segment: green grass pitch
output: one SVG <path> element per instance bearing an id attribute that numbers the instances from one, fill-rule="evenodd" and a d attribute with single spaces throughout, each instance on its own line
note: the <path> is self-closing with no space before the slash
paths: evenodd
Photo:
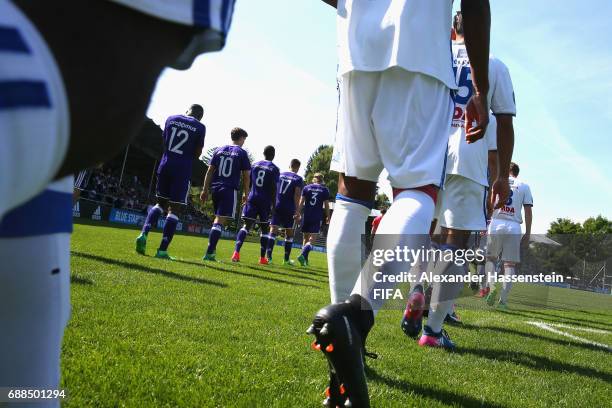
<path id="1" fill-rule="evenodd" d="M 311 268 L 258 265 L 259 244 L 245 243 L 240 265 L 229 262 L 234 242 L 221 240 L 217 253 L 218 263 L 204 263 L 200 260 L 208 241 L 205 237 L 176 235 L 169 252 L 181 260 L 173 262 L 152 257 L 161 237 L 159 233 L 150 233 L 146 257 L 135 254 L 133 243 L 138 231 L 104 226 L 75 225 L 72 246 L 72 316 L 64 339 L 62 359 L 62 384 L 69 394 L 65 407 L 114 406 L 147 407 L 320 407 L 326 385 L 325 358 L 309 348 L 312 338 L 304 333 L 316 311 L 329 301 L 325 255 L 311 252 Z M 558 330 L 595 342 L 612 345 L 612 296 L 557 289 L 545 289 L 549 308 L 535 306 L 526 300 L 534 295 L 519 286 L 512 294 L 509 313 L 493 311 L 482 306 L 482 300 L 467 296 L 460 301 L 459 311 L 465 325 L 446 328 L 459 348 L 453 353 L 435 349 L 422 349 L 399 330 L 400 310 L 381 311 L 368 340 L 368 349 L 379 354 L 379 359 L 368 361 L 368 376 L 372 407 L 605 407 L 612 401 L 612 352 L 526 323 L 530 321 L 567 326 Z M 275 248 L 276 264 L 282 257 L 282 247 Z"/>

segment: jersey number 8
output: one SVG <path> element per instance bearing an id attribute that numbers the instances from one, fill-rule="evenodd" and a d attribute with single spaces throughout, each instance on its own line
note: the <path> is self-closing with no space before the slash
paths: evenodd
<path id="1" fill-rule="evenodd" d="M 265 170 L 259 170 L 257 174 L 257 176 L 255 180 L 255 185 L 258 187 L 263 187 L 264 183 L 265 174 L 266 174 Z"/>

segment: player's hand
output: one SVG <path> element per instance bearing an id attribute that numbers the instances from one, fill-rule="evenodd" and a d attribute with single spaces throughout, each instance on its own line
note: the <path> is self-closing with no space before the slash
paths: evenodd
<path id="1" fill-rule="evenodd" d="M 484 137 L 489 121 L 489 113 L 487 100 L 486 96 L 476 92 L 470 99 L 467 104 L 465 118 L 466 140 L 468 144 L 473 143 Z"/>
<path id="2" fill-rule="evenodd" d="M 208 192 L 206 190 L 202 190 L 201 194 L 200 195 L 200 199 L 204 204 L 207 200 L 208 196 Z"/>
<path id="3" fill-rule="evenodd" d="M 329 225 L 330 221 L 330 217 L 328 216 L 326 217 L 325 218 L 325 224 L 328 225 Z"/>
<path id="4" fill-rule="evenodd" d="M 246 205 L 247 201 L 247 194 L 243 194 L 242 199 L 241 205 L 244 207 Z"/>
<path id="5" fill-rule="evenodd" d="M 297 213 L 295 215 L 294 213 L 293 219 L 298 223 L 299 223 L 301 218 L 301 214 Z"/>
<path id="6" fill-rule="evenodd" d="M 521 246 L 526 248 L 527 247 L 528 247 L 530 240 L 530 234 L 524 234 L 521 240 Z"/>
<path id="7" fill-rule="evenodd" d="M 495 182 L 493 183 L 491 191 L 491 200 L 490 204 L 494 209 L 498 209 L 502 207 L 507 201 L 509 197 L 510 191 L 509 182 L 507 178 L 497 178 Z"/>

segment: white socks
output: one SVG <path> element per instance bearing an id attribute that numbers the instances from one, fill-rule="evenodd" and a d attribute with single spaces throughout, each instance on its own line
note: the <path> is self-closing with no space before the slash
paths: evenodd
<path id="1" fill-rule="evenodd" d="M 487 260 L 485 266 L 485 288 L 487 287 L 491 289 L 495 286 L 495 282 L 494 279 L 496 275 L 496 269 L 495 264 L 492 260 Z"/>
<path id="2" fill-rule="evenodd" d="M 513 284 L 512 282 L 508 282 L 504 280 L 501 293 L 500 300 L 501 303 L 506 303 L 507 301 L 508 296 Z M 511 266 L 505 266 L 504 271 L 504 278 L 510 278 L 516 274 L 515 270 L 515 266 Z"/>
<path id="3" fill-rule="evenodd" d="M 429 248 L 428 234 L 434 213 L 434 202 L 430 196 L 420 190 L 405 190 L 398 195 L 381 221 L 375 238 L 374 247 L 377 245 L 378 235 L 398 235 L 393 245 L 415 249 L 419 248 L 424 245 Z M 379 282 L 374 281 L 372 274 L 375 268 L 363 268 L 352 293 L 357 294 L 368 300 L 375 316 L 384 303 L 384 298 L 374 297 L 375 289 L 379 293 L 385 289 L 395 288 L 397 284 L 388 282 L 384 278 Z M 383 277 L 396 273 L 394 269 L 399 268 L 406 270 L 406 264 L 391 263 L 386 264 L 381 270 Z M 391 242 L 390 236 L 386 239 Z M 370 265 L 371 261 L 365 264 Z"/>
<path id="4" fill-rule="evenodd" d="M 462 291 L 464 284 L 463 282 L 434 282 L 430 305 L 429 312 L 427 320 L 427 324 L 433 332 L 440 332 L 446 315 L 450 313 L 453 305 L 456 299 Z M 438 262 L 433 271 L 433 275 L 461 276 L 467 273 L 465 266 L 459 266 L 453 262 Z"/>
<path id="5" fill-rule="evenodd" d="M 334 210 L 329 226 L 327 240 L 327 254 L 331 303 L 340 303 L 349 298 L 357 280 L 362 266 L 361 259 L 361 237 L 365 232 L 365 224 L 371 209 L 360 203 L 336 199 Z"/>

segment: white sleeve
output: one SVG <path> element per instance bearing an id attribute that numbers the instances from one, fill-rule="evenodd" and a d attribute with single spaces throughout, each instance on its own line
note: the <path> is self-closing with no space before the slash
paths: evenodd
<path id="1" fill-rule="evenodd" d="M 524 192 L 523 206 L 524 205 L 533 205 L 533 200 L 530 188 L 527 184 L 523 184 Z"/>
<path id="2" fill-rule="evenodd" d="M 492 91 L 491 104 L 491 111 L 495 114 L 509 114 L 515 116 L 516 114 L 516 110 L 515 97 L 511 78 L 507 67 L 499 60 L 492 57 L 490 60 L 489 76 L 491 80 Z"/>
<path id="3" fill-rule="evenodd" d="M 488 127 L 485 134 L 487 145 L 487 149 L 490 151 L 497 151 L 497 124 L 496 119 L 494 115 L 490 114 Z"/>

